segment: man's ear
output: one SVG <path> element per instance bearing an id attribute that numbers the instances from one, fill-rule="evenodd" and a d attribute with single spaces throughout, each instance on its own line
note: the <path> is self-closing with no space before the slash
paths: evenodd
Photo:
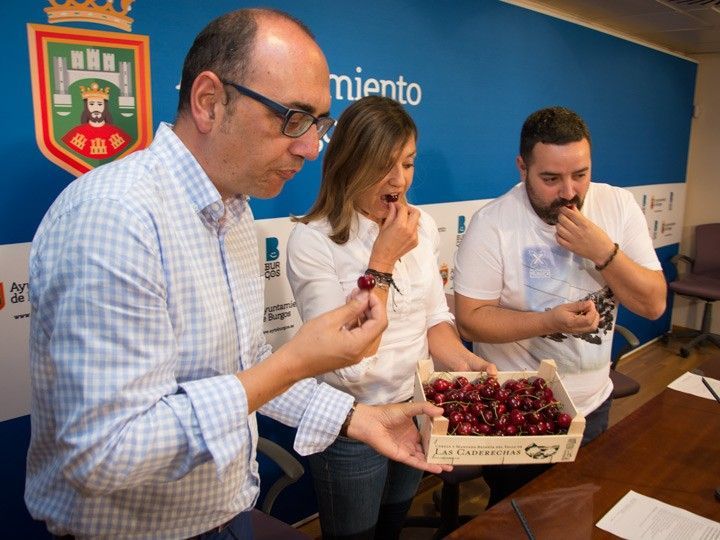
<path id="1" fill-rule="evenodd" d="M 527 178 L 527 167 L 523 159 L 519 154 L 516 158 L 516 165 L 520 173 L 520 175 L 521 181 L 525 181 Z"/>
<path id="2" fill-rule="evenodd" d="M 208 133 L 216 124 L 220 112 L 219 108 L 222 107 L 226 98 L 223 84 L 219 79 L 216 74 L 210 71 L 204 71 L 197 76 L 193 82 L 190 97 L 190 108 L 192 116 L 198 130 L 202 133 Z"/>

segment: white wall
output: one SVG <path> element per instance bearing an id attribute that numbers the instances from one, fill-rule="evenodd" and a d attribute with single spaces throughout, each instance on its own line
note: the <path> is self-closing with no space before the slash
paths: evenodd
<path id="1" fill-rule="evenodd" d="M 720 166 L 718 160 L 720 149 L 720 54 L 697 55 L 698 65 L 695 98 L 695 116 L 692 123 L 688 160 L 685 216 L 680 247 L 680 253 L 692 256 L 694 252 L 693 232 L 696 225 L 720 221 Z M 672 319 L 674 325 L 692 328 L 700 328 L 704 303 L 690 300 L 678 296 L 675 301 Z M 720 333 L 720 306 L 715 306 L 712 332 Z"/>

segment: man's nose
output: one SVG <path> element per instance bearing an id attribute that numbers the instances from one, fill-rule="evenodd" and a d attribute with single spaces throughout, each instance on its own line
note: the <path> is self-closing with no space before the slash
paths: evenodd
<path id="1" fill-rule="evenodd" d="M 320 142 L 316 126 L 312 125 L 303 135 L 293 140 L 290 146 L 290 151 L 295 155 L 302 157 L 307 160 L 315 160 L 319 154 Z"/>
<path id="2" fill-rule="evenodd" d="M 565 200 L 570 200 L 575 197 L 576 193 L 572 179 L 568 178 L 569 179 L 563 179 L 561 183 L 559 196 Z"/>

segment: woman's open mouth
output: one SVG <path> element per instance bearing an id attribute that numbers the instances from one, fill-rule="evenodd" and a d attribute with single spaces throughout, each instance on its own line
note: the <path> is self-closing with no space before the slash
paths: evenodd
<path id="1" fill-rule="evenodd" d="M 397 202 L 399 198 L 399 194 L 397 193 L 390 193 L 382 196 L 382 199 L 387 203 Z"/>

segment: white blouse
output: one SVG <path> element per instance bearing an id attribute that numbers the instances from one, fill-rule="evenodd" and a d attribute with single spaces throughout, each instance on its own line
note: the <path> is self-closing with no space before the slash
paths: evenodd
<path id="1" fill-rule="evenodd" d="M 320 376 L 318 379 L 353 395 L 359 403 L 380 404 L 399 402 L 412 398 L 415 372 L 418 360 L 429 357 L 427 334 L 428 329 L 442 322 L 454 323 L 454 319 L 448 308 L 439 269 L 439 236 L 436 224 L 430 215 L 420 209 L 418 245 L 398 260 L 393 270 L 393 278 L 401 293 L 390 287 L 387 306 L 388 326 L 382 336 L 377 353 L 355 365 Z M 367 268 L 373 244 L 379 233 L 379 225 L 356 212 L 348 242 L 339 246 L 328 237 L 332 230 L 326 219 L 308 224 L 297 223 L 288 239 L 287 260 L 287 274 L 302 320 L 308 320 L 344 304 L 347 297 L 356 286 L 357 279 Z"/>

